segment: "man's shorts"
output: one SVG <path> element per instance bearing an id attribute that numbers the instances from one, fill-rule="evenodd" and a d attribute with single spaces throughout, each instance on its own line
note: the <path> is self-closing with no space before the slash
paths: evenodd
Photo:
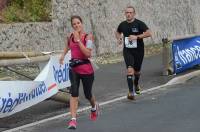
<path id="1" fill-rule="evenodd" d="M 144 56 L 144 50 L 131 49 L 125 48 L 124 47 L 123 52 L 124 60 L 127 68 L 129 67 L 133 67 L 134 70 L 139 72 L 141 69 Z"/>

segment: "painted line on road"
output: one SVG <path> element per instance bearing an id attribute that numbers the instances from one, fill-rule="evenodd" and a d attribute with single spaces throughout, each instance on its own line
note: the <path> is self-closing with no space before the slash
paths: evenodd
<path id="1" fill-rule="evenodd" d="M 185 81 L 190 79 L 198 75 L 200 75 L 200 70 L 196 71 L 195 71 L 191 73 L 177 77 L 176 77 L 172 79 L 168 82 L 166 84 L 155 87 L 145 90 L 141 91 L 142 94 L 143 92 L 143 94 L 157 90 L 161 88 L 175 84 L 177 84 L 184 83 Z M 49 118 L 38 121 L 28 124 L 18 127 L 8 130 L 2 132 L 9 132 L 18 131 L 22 129 L 23 129 L 37 125 L 53 120 L 60 118 L 65 117 L 70 115 L 70 112 L 69 112 L 59 115 Z M 99 104 L 101 106 L 110 104 L 118 101 L 123 100 L 127 98 L 127 96 L 123 96 L 118 98 L 117 98 L 107 101 L 103 102 Z M 77 113 L 80 113 L 88 110 L 92 107 L 88 106 L 77 110 Z"/>

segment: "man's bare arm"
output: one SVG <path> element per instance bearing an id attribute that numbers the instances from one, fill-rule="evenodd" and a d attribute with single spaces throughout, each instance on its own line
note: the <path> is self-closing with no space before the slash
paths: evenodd
<path id="1" fill-rule="evenodd" d="M 123 37 L 122 33 L 120 33 L 116 31 L 115 34 L 116 40 L 117 38 L 118 44 L 120 44 L 121 46 L 122 42 L 122 37 Z"/>

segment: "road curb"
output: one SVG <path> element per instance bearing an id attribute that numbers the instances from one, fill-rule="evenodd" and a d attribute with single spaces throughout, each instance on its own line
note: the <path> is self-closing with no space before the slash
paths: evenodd
<path id="1" fill-rule="evenodd" d="M 168 86 L 178 84 L 184 83 L 189 80 L 199 75 L 200 75 L 200 70 L 195 71 L 190 73 L 187 73 L 187 74 L 176 77 L 172 79 L 165 84 L 164 85 L 164 86 Z"/>

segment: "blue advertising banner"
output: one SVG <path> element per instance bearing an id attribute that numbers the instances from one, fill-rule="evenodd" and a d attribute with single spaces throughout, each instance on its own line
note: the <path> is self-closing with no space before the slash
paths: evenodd
<path id="1" fill-rule="evenodd" d="M 187 69 L 199 64 L 200 64 L 200 36 L 196 36 L 198 37 L 194 37 L 185 39 L 177 40 L 173 41 L 172 46 L 173 61 L 174 69 L 174 73 L 179 73 L 186 70 Z"/>

